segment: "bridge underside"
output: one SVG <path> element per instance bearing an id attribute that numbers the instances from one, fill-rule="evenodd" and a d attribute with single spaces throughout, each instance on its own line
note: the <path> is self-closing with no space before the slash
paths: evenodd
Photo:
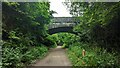
<path id="1" fill-rule="evenodd" d="M 49 31 L 47 32 L 51 35 L 56 33 L 65 32 L 76 34 L 78 33 L 73 32 L 73 27 L 58 27 L 60 28 L 55 28 L 47 30 Z"/>
<path id="2" fill-rule="evenodd" d="M 73 32 L 73 27 L 76 25 L 78 25 L 76 24 L 80 22 L 79 18 L 75 17 L 54 17 L 52 20 L 52 24 L 51 22 L 48 26 L 47 24 L 48 28 L 48 32 L 49 34 L 53 34 L 61 32 L 66 32 L 76 34 L 78 33 Z"/>

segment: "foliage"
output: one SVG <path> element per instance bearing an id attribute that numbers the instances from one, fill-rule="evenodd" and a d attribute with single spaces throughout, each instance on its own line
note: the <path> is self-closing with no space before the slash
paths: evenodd
<path id="1" fill-rule="evenodd" d="M 79 39 L 79 37 L 74 34 L 68 33 L 58 33 L 54 34 L 50 36 L 47 37 L 54 41 L 57 45 L 63 46 L 63 48 L 67 48 L 73 43 L 78 41 Z"/>
<path id="2" fill-rule="evenodd" d="M 46 24 L 49 24 L 50 22 L 51 17 L 50 10 L 49 11 L 50 6 L 48 2 L 3 2 L 2 5 L 2 19 L 3 23 L 2 34 L 2 39 L 4 43 L 2 47 L 3 51 L 3 59 L 2 57 L 3 63 L 3 68 L 5 67 L 9 68 L 14 67 L 20 68 L 18 67 L 24 67 L 24 66 L 29 64 L 30 63 L 34 60 L 42 57 L 46 54 L 48 50 L 46 49 L 49 47 L 45 47 L 48 45 L 42 45 L 45 43 L 41 43 L 45 40 L 48 40 L 44 38 L 47 36 L 46 28 L 47 30 Z M 47 43 L 49 43 L 49 41 L 44 42 Z"/>
<path id="3" fill-rule="evenodd" d="M 81 45 L 77 46 L 79 45 L 74 45 L 69 48 L 68 51 L 68 55 L 70 59 L 73 64 L 73 66 L 92 66 L 103 67 L 107 67 L 109 66 L 112 67 L 110 66 L 114 67 L 118 67 L 119 66 L 119 62 L 117 56 L 113 53 L 115 52 L 111 53 L 109 53 L 106 51 L 107 50 L 99 47 L 91 47 L 90 45 L 81 43 Z M 82 56 L 82 52 L 84 48 L 85 50 L 85 54 L 86 52 L 85 56 Z"/>
<path id="4" fill-rule="evenodd" d="M 78 33 L 78 36 L 68 33 L 60 33 L 49 36 L 48 35 L 46 29 L 47 31 L 47 29 L 46 25 L 50 23 L 51 23 L 52 13 L 56 13 L 54 12 L 49 10 L 50 6 L 48 2 L 30 2 L 32 3 L 26 2 L 3 2 L 2 9 L 3 7 L 2 13 L 3 11 L 2 18 L 3 22 L 3 26 L 2 33 L 3 33 L 2 38 L 4 43 L 2 47 L 3 51 L 3 59 L 2 57 L 3 63 L 3 68 L 8 67 L 6 68 L 17 67 L 23 67 L 26 65 L 28 65 L 38 58 L 42 58 L 47 52 L 49 47 L 55 47 L 58 45 L 62 45 L 64 49 L 65 48 L 68 48 L 68 55 L 74 66 L 103 66 L 101 67 L 107 66 L 111 66 L 115 67 L 120 65 L 119 60 L 120 57 L 118 51 L 119 53 L 120 48 L 119 43 L 120 45 L 120 34 L 119 29 L 120 29 L 119 25 L 120 17 L 120 2 L 108 2 L 110 3 L 104 2 L 95 2 L 97 3 L 91 2 L 69 2 L 72 4 L 65 3 L 68 7 L 70 11 L 70 13 L 74 16 L 78 16 L 81 22 L 77 24 L 74 28 L 74 31 Z M 86 51 L 86 55 L 82 57 L 82 53 L 83 49 Z M 88 42 L 87 43 L 87 44 L 84 43 Z"/>
<path id="5" fill-rule="evenodd" d="M 46 37 L 44 41 L 42 43 L 45 45 L 49 48 L 55 48 L 57 45 L 55 41 L 54 42 L 50 36 L 49 36 L 47 37 Z"/>
<path id="6" fill-rule="evenodd" d="M 74 27 L 74 30 L 76 33 L 77 31 L 80 38 L 80 45 L 75 46 L 75 44 L 72 45 L 68 50 L 68 54 L 73 64 L 73 65 L 78 66 L 103 66 L 101 67 L 107 66 L 111 66 L 116 67 L 114 66 L 119 66 L 119 58 L 117 57 L 120 57 L 119 55 L 120 47 L 120 31 L 119 33 L 120 27 L 119 29 L 120 22 L 119 24 L 120 18 L 119 20 L 120 16 L 120 2 L 73 2 L 69 0 L 69 4 L 68 2 L 63 3 L 66 5 L 70 12 L 73 16 L 77 16 L 80 20 L 80 23 Z M 86 56 L 82 57 L 82 53 L 81 53 L 84 48 L 86 51 Z M 81 44 L 81 42 L 82 42 L 84 43 Z M 83 44 L 86 43 L 88 44 Z M 76 41 L 75 43 L 77 43 Z"/>
<path id="7" fill-rule="evenodd" d="M 119 24 L 120 26 L 119 20 L 120 22 L 120 12 L 119 14 L 120 10 L 120 2 L 69 2 L 72 4 L 68 4 L 67 2 L 65 4 L 71 7 L 68 7 L 70 11 L 70 13 L 74 16 L 78 16 L 80 20 L 80 22 L 74 29 L 75 32 L 79 32 L 78 33 L 81 38 L 81 41 L 92 43 L 95 44 L 93 43 L 98 43 L 98 45 L 108 49 L 109 51 L 113 49 L 120 51 L 119 50 L 120 34 L 119 29 L 120 31 Z"/>
<path id="8" fill-rule="evenodd" d="M 33 60 L 36 60 L 38 58 L 43 58 L 41 57 L 45 56 L 46 53 L 48 49 L 46 48 L 48 47 L 43 46 L 31 47 L 27 47 L 27 48 L 24 46 L 23 46 L 19 47 L 21 46 L 17 47 L 19 46 L 12 48 L 14 47 L 11 47 L 13 44 L 10 46 L 10 44 L 8 47 L 4 47 L 3 50 L 4 51 L 3 54 L 2 58 L 3 62 L 3 68 L 7 68 L 5 67 L 9 68 L 14 67 L 22 67 L 22 68 L 29 64 L 33 62 Z M 8 45 L 7 43 L 3 45 Z"/>
<path id="9" fill-rule="evenodd" d="M 43 46 L 36 46 L 38 47 L 31 48 L 24 54 L 22 60 L 21 58 L 22 62 L 31 63 L 32 63 L 32 61 L 36 59 L 43 58 L 43 56 L 45 56 L 47 51 L 48 51 L 47 47 Z"/>

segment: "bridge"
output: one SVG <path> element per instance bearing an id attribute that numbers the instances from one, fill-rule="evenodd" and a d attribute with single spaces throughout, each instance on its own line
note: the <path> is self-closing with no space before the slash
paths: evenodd
<path id="1" fill-rule="evenodd" d="M 73 33 L 73 29 L 72 31 L 73 27 L 73 26 L 77 25 L 80 21 L 79 18 L 75 17 L 54 17 L 52 20 L 52 24 L 51 22 L 48 26 L 48 30 L 49 34 L 52 34 L 62 32 L 68 32 Z"/>

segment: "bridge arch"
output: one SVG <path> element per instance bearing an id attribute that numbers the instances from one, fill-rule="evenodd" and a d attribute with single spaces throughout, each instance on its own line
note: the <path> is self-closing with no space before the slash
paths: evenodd
<path id="1" fill-rule="evenodd" d="M 73 32 L 73 28 L 76 24 L 77 26 L 77 23 L 81 22 L 80 21 L 78 17 L 55 17 L 52 19 L 52 23 L 51 23 L 47 25 L 48 27 L 48 32 L 50 35 L 53 34 L 61 32 L 66 32 L 76 34 L 78 33 Z"/>
<path id="2" fill-rule="evenodd" d="M 48 30 L 48 34 L 52 35 L 53 34 L 57 33 L 64 32 L 75 34 L 77 35 L 77 33 L 73 31 L 73 27 L 59 27 L 57 28 L 53 28 Z"/>

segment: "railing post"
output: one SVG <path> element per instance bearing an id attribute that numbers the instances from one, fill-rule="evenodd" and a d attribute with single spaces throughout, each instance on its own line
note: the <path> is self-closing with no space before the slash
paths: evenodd
<path id="1" fill-rule="evenodd" d="M 82 56 L 84 57 L 86 53 L 84 49 L 82 51 Z"/>

